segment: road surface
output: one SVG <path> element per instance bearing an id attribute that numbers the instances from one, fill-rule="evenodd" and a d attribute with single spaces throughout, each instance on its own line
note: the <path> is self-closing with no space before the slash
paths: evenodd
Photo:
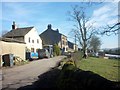
<path id="1" fill-rule="evenodd" d="M 56 66 L 56 65 L 59 61 L 65 57 L 66 56 L 60 56 L 56 57 L 48 59 L 42 59 L 30 62 L 29 64 L 24 65 L 11 68 L 5 69 L 2 70 L 3 74 L 2 88 L 6 88 L 6 90 L 9 90 L 11 88 L 18 88 L 22 86 L 30 85 L 38 79 L 38 76 L 46 72 L 50 69 Z"/>

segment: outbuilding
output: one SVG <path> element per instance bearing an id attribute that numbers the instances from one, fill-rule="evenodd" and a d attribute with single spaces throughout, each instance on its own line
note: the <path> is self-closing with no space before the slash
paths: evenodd
<path id="1" fill-rule="evenodd" d="M 10 38 L 0 38 L 0 66 L 2 66 L 2 56 L 8 54 L 14 54 L 12 55 L 17 56 L 24 60 L 25 60 L 25 49 L 26 45 L 25 42 L 17 40 Z"/>

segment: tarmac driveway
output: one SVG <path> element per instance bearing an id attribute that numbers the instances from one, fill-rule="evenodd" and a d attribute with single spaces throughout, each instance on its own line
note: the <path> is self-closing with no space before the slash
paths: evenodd
<path id="1" fill-rule="evenodd" d="M 3 75 L 2 88 L 6 89 L 5 88 L 7 89 L 5 90 L 9 90 L 11 88 L 18 88 L 22 86 L 30 85 L 38 79 L 38 76 L 46 72 L 50 69 L 56 66 L 57 63 L 65 57 L 66 56 L 59 56 L 57 57 L 56 57 L 48 59 L 42 59 L 30 62 L 29 64 L 24 65 L 11 68 L 5 69 L 3 69 Z"/>

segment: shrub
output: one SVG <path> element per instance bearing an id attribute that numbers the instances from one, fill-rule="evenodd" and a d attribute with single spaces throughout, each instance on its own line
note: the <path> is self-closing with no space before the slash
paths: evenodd
<path id="1" fill-rule="evenodd" d="M 58 84 L 56 84 L 58 89 L 61 90 L 71 88 L 73 88 L 74 82 L 75 81 L 72 76 L 73 76 L 73 73 L 78 69 L 74 66 L 73 62 L 69 61 L 67 62 L 66 62 L 62 68 L 62 70 L 58 78 L 57 83 Z"/>
<path id="2" fill-rule="evenodd" d="M 82 60 L 83 53 L 79 51 L 74 53 L 73 53 L 72 57 L 74 61 Z"/>
<path id="3" fill-rule="evenodd" d="M 71 59 L 64 64 L 72 64 L 70 65 L 76 66 L 75 63 L 75 61 L 74 61 Z"/>
<path id="4" fill-rule="evenodd" d="M 60 54 L 60 47 L 59 46 L 55 44 L 53 47 L 53 52 L 54 56 L 59 56 Z"/>

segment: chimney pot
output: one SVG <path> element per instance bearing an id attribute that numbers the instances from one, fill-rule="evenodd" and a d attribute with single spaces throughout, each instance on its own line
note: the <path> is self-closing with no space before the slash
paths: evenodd
<path id="1" fill-rule="evenodd" d="M 17 29 L 17 27 L 15 23 L 15 21 L 13 21 L 12 29 Z"/>
<path id="2" fill-rule="evenodd" d="M 60 30 L 56 29 L 57 32 L 60 32 L 58 31 Z"/>
<path id="3" fill-rule="evenodd" d="M 50 24 L 48 24 L 48 29 L 51 29 L 52 27 L 52 25 Z"/>

